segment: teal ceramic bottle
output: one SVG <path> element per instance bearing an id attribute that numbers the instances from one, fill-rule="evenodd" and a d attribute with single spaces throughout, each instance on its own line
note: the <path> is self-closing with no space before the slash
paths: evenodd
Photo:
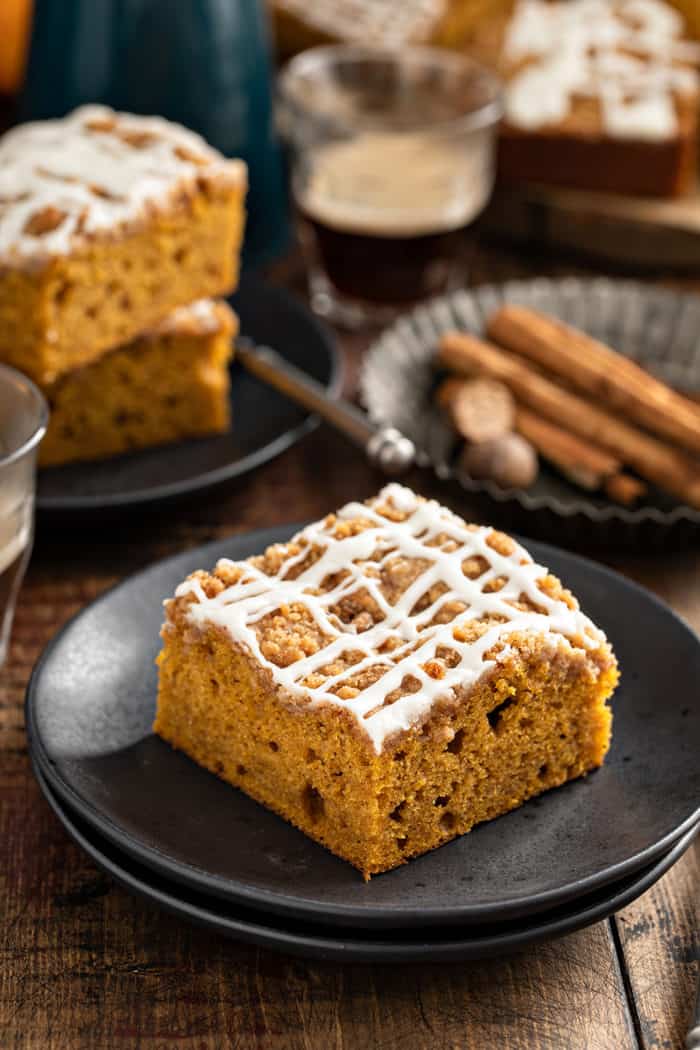
<path id="1" fill-rule="evenodd" d="M 249 165 L 248 221 L 244 259 L 248 270 L 284 250 L 288 234 L 287 201 L 281 153 L 274 135 L 271 94 L 272 71 L 264 3 L 253 0 L 35 0 L 35 11 L 26 81 L 19 106 L 21 120 L 60 116 L 85 102 L 99 102 L 128 111 L 162 115 L 196 130 L 226 155 L 242 157 Z"/>

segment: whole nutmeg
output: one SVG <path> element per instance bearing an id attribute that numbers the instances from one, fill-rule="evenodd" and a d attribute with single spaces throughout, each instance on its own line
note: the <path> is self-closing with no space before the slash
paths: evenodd
<path id="1" fill-rule="evenodd" d="M 528 441 L 516 433 L 508 433 L 494 439 L 466 446 L 462 455 L 462 465 L 467 474 L 475 480 L 490 480 L 503 488 L 528 488 L 536 479 L 538 472 L 538 460 L 536 451 Z"/>
<path id="2" fill-rule="evenodd" d="M 480 443 L 493 440 L 508 433 L 513 429 L 515 420 L 515 401 L 510 391 L 503 383 L 487 378 L 464 379 L 454 375 L 443 381 L 436 392 L 436 400 L 447 414 L 457 432 L 469 443 Z"/>

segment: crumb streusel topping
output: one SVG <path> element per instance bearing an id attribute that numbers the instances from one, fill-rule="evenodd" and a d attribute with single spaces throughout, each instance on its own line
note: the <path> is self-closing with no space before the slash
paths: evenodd
<path id="1" fill-rule="evenodd" d="M 469 525 L 435 501 L 426 501 L 407 489 L 392 483 L 366 504 L 353 503 L 298 533 L 289 543 L 271 546 L 263 555 L 240 562 L 220 560 L 213 574 L 195 573 L 178 587 L 175 599 L 166 602 L 171 618 L 183 614 L 193 625 L 220 625 L 272 674 L 274 682 L 301 703 L 334 703 L 353 713 L 379 753 L 387 737 L 420 721 L 437 699 L 451 699 L 456 689 L 468 688 L 509 654 L 509 639 L 543 635 L 547 645 L 597 651 L 606 638 L 581 611 L 572 595 L 511 538 L 488 527 Z"/>

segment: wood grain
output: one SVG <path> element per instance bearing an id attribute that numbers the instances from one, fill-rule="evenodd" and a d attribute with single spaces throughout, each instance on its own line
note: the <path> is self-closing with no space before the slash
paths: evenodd
<path id="1" fill-rule="evenodd" d="M 537 1048 L 622 1049 L 636 1045 L 608 925 L 602 922 L 590 929 L 505 959 L 458 965 L 368 966 L 305 962 L 238 944 L 189 926 L 127 895 L 99 872 L 67 838 L 32 781 L 10 784 L 0 819 L 2 841 L 12 845 L 8 861 L 17 877 L 10 878 L 2 894 L 11 930 L 0 960 L 1 1047 L 49 1050 L 84 1047 L 213 1050 L 337 1050 L 373 1048 L 533 1050 Z"/>
<path id="2" fill-rule="evenodd" d="M 616 916 L 614 922 L 628 972 L 634 1018 L 643 1046 L 655 1050 L 672 1050 L 683 1045 L 684 1036 L 689 1024 L 700 960 L 698 895 L 700 886 L 700 842 L 697 838 L 693 845 L 673 869 L 673 877 L 663 879 L 646 894 Z"/>
<path id="3" fill-rule="evenodd" d="M 34 557 L 21 595 L 9 660 L 0 673 L 0 1003 L 0 1049 L 7 1050 L 361 1050 L 619 1050 L 677 1048 L 691 1004 L 697 926 L 698 856 L 687 856 L 657 886 L 614 920 L 511 957 L 471 964 L 432 966 L 370 966 L 311 963 L 240 945 L 192 927 L 128 895 L 97 870 L 67 836 L 41 796 L 29 768 L 22 711 L 23 694 L 30 671 L 43 646 L 68 617 L 118 579 L 160 557 L 226 535 L 319 515 L 349 499 L 370 495 L 382 481 L 345 440 L 324 427 L 277 460 L 208 499 L 196 500 L 160 514 L 143 515 L 83 530 L 40 523 Z M 610 557 L 607 561 L 657 591 L 696 627 L 700 629 L 700 553 L 691 551 L 648 558 Z M 475 279 L 492 280 L 571 267 L 532 257 L 527 268 L 517 257 L 499 249 L 476 258 Z M 406 480 L 427 495 L 446 497 L 458 512 L 478 520 L 478 509 L 460 489 L 443 490 L 427 475 L 416 472 Z M 344 338 L 350 390 L 366 338 Z M 299 264 L 292 262 L 285 282 L 296 285 Z"/>

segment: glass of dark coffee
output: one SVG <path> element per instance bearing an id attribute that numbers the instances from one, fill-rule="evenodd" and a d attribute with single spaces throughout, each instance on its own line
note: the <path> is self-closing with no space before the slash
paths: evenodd
<path id="1" fill-rule="evenodd" d="M 39 444 L 45 432 L 48 416 L 48 409 L 45 400 L 32 382 L 13 368 L 0 365 L 0 667 L 5 660 L 16 600 L 31 550 L 33 531 L 36 455 Z"/>
<path id="2" fill-rule="evenodd" d="M 470 234 L 491 193 L 494 176 L 495 133 L 502 110 L 500 84 L 494 75 L 464 56 L 429 48 L 409 47 L 399 50 L 340 45 L 311 49 L 294 58 L 280 77 L 280 117 L 282 131 L 290 147 L 292 190 L 300 217 L 302 241 L 308 258 L 312 303 L 316 311 L 342 324 L 354 326 L 389 320 L 398 310 L 464 282 Z"/>

